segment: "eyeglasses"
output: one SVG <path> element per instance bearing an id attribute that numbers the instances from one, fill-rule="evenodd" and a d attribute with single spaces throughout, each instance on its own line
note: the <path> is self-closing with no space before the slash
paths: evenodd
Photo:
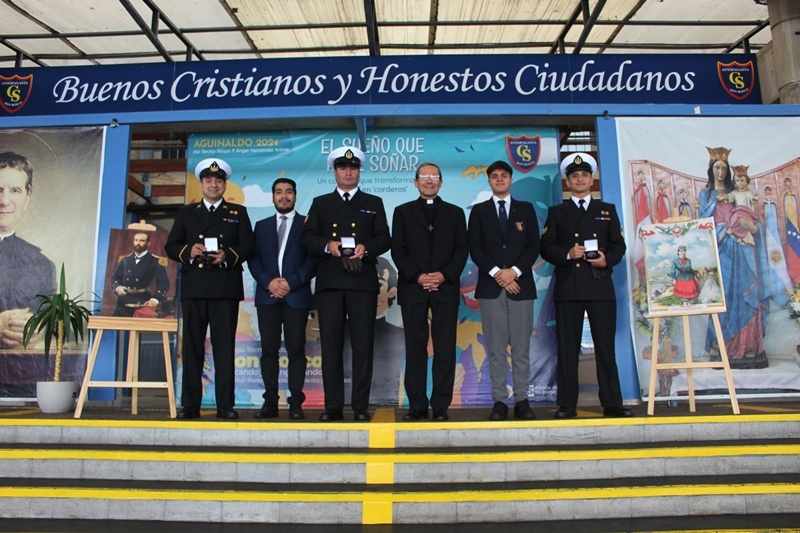
<path id="1" fill-rule="evenodd" d="M 441 177 L 440 175 L 419 175 L 417 179 L 424 180 L 438 181 L 442 178 Z"/>

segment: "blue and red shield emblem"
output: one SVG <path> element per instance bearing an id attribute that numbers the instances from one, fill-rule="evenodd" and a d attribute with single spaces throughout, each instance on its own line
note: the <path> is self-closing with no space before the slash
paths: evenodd
<path id="1" fill-rule="evenodd" d="M 31 92 L 33 79 L 33 74 L 23 77 L 16 75 L 9 77 L 0 76 L 0 107 L 9 113 L 14 113 L 20 110 L 26 103 Z"/>
<path id="2" fill-rule="evenodd" d="M 533 137 L 523 135 L 516 137 L 506 136 L 506 146 L 509 159 L 514 167 L 524 173 L 530 172 L 538 164 L 541 153 L 541 138 L 539 134 Z"/>
<path id="3" fill-rule="evenodd" d="M 733 98 L 739 100 L 744 100 L 753 90 L 755 83 L 755 69 L 752 61 L 743 64 L 735 61 L 730 63 L 725 63 L 717 62 L 717 67 L 719 78 L 724 90 Z"/>

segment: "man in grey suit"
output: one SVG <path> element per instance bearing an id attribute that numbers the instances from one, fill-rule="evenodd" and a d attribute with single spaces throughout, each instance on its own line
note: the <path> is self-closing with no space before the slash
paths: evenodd
<path id="1" fill-rule="evenodd" d="M 433 387 L 430 402 L 435 422 L 449 420 L 448 409 L 452 401 L 456 360 L 456 338 L 458 314 L 460 279 L 468 254 L 466 223 L 463 209 L 442 200 L 438 195 L 442 182 L 442 171 L 434 163 L 423 163 L 416 171 L 414 183 L 420 194 L 419 198 L 395 208 L 392 227 L 392 257 L 399 270 L 398 295 L 403 318 L 406 350 L 406 365 L 404 385 L 410 408 L 403 421 L 416 421 L 428 418 L 427 369 L 429 329 L 434 351 L 432 371 Z M 428 322 L 429 311 L 431 318 L 429 327 Z"/>
<path id="2" fill-rule="evenodd" d="M 513 389 L 515 401 L 514 414 L 517 419 L 528 420 L 536 418 L 528 402 L 527 390 L 530 377 L 530 339 L 533 327 L 533 300 L 537 297 L 532 271 L 533 265 L 539 254 L 540 242 L 538 222 L 533 205 L 529 202 L 512 199 L 510 189 L 513 181 L 511 168 L 505 161 L 496 161 L 487 168 L 488 181 L 493 193 L 491 199 L 473 206 L 469 219 L 468 237 L 470 255 L 480 271 L 474 296 L 479 300 L 483 330 L 488 352 L 493 404 L 490 420 L 503 420 L 507 418 L 509 397 L 507 385 L 507 347 L 511 346 Z"/>
<path id="3" fill-rule="evenodd" d="M 296 182 L 287 178 L 279 178 L 272 184 L 272 197 L 277 213 L 256 223 L 255 228 L 256 253 L 248 262 L 248 267 L 257 285 L 255 297 L 262 351 L 261 360 L 261 373 L 265 388 L 263 407 L 253 415 L 257 419 L 278 418 L 279 382 L 279 354 L 282 330 L 288 358 L 289 417 L 292 421 L 305 419 L 302 407 L 305 397 L 303 389 L 307 364 L 305 351 L 307 318 L 312 305 L 310 283 L 316 272 L 316 260 L 303 246 L 300 240 L 304 216 L 295 210 L 296 196 Z"/>

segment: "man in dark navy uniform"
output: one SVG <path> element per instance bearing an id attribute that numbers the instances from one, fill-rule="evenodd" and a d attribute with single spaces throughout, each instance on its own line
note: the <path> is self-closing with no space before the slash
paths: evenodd
<path id="1" fill-rule="evenodd" d="M 578 366 L 584 314 L 588 316 L 595 349 L 600 400 L 606 417 L 631 417 L 633 412 L 623 406 L 615 353 L 616 313 L 616 298 L 610 270 L 623 259 L 626 247 L 615 206 L 592 198 L 590 192 L 597 165 L 591 154 L 575 153 L 567 156 L 561 163 L 560 169 L 572 194 L 571 198 L 558 205 L 550 207 L 542 238 L 542 257 L 556 267 L 554 295 L 558 346 L 557 395 L 558 409 L 555 416 L 559 419 L 575 418 L 579 389 Z"/>
<path id="2" fill-rule="evenodd" d="M 349 323 L 352 352 L 352 392 L 351 403 L 355 421 L 370 421 L 369 402 L 373 367 L 374 335 L 377 300 L 379 289 L 376 265 L 377 258 L 390 248 L 391 242 L 386 214 L 381 198 L 359 190 L 360 171 L 365 158 L 362 151 L 354 147 L 340 147 L 328 155 L 328 166 L 332 167 L 337 186 L 334 192 L 314 198 L 303 228 L 302 239 L 307 249 L 319 259 L 315 286 L 315 296 L 318 307 L 322 355 L 322 366 L 325 409 L 319 421 L 328 422 L 343 419 L 344 397 L 343 346 L 345 324 Z"/>
<path id="3" fill-rule="evenodd" d="M 169 287 L 169 281 L 166 271 L 168 260 L 149 253 L 149 235 L 145 232 L 137 232 L 134 236 L 133 245 L 134 253 L 121 258 L 111 279 L 112 288 L 117 296 L 117 303 L 113 312 L 113 316 L 123 316 L 132 317 L 137 309 L 145 307 L 153 311 L 167 294 Z M 155 288 L 151 291 L 151 286 L 155 281 Z"/>
<path id="4" fill-rule="evenodd" d="M 178 414 L 179 419 L 199 418 L 202 395 L 202 374 L 205 357 L 204 344 L 207 329 L 210 325 L 215 374 L 215 391 L 217 406 L 217 418 L 237 420 L 238 414 L 234 409 L 234 364 L 235 336 L 238 320 L 239 303 L 244 297 L 242 274 L 244 262 L 253 255 L 255 247 L 253 231 L 246 207 L 223 200 L 227 181 L 231 173 L 230 165 L 219 159 L 207 159 L 198 164 L 196 171 L 203 196 L 202 202 L 184 206 L 180 210 L 168 238 L 165 250 L 168 256 L 181 264 L 181 305 L 183 317 L 183 363 L 182 408 Z"/>

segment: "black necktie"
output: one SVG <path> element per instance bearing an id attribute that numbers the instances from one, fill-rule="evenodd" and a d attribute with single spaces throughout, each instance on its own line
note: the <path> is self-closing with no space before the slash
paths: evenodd
<path id="1" fill-rule="evenodd" d="M 585 205 L 585 201 L 584 199 L 580 199 L 579 202 L 579 206 L 582 211 L 585 211 L 586 209 L 584 203 Z"/>
<path id="2" fill-rule="evenodd" d="M 498 201 L 499 211 L 499 219 L 501 230 L 505 233 L 507 225 L 507 213 L 505 207 L 505 201 L 503 200 Z"/>
<path id="3" fill-rule="evenodd" d="M 347 202 L 350 200 L 350 194 L 349 192 L 345 192 L 343 196 L 344 201 Z"/>
<path id="4" fill-rule="evenodd" d="M 209 213 L 212 213 L 212 215 L 215 211 L 215 206 L 213 205 L 212 204 L 209 208 Z"/>

